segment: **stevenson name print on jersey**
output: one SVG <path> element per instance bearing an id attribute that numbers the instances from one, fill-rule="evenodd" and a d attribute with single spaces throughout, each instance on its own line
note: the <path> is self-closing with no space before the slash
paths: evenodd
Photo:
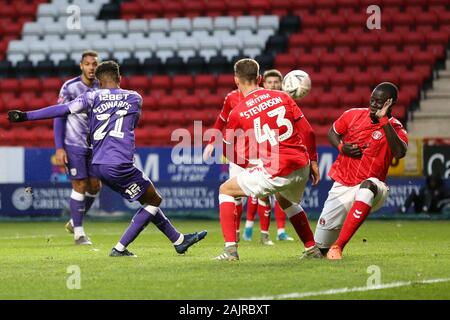
<path id="1" fill-rule="evenodd" d="M 142 98 L 137 92 L 118 88 L 119 89 L 103 89 L 84 93 L 68 104 L 71 113 L 84 112 L 88 115 L 90 138 L 93 145 L 93 164 L 132 164 L 135 150 L 135 135 L 134 130 L 137 125 L 140 115 L 142 103 Z"/>
<path id="2" fill-rule="evenodd" d="M 244 163 L 236 162 L 243 167 L 251 159 L 257 159 L 261 161 L 265 169 L 273 176 L 285 176 L 309 164 L 309 157 L 300 133 L 294 124 L 303 117 L 301 110 L 291 98 L 283 92 L 258 88 L 247 95 L 230 113 L 224 139 L 226 144 L 234 144 L 234 156 L 239 162 L 243 156 Z M 246 138 L 245 144 L 241 146 L 236 135 L 240 129 L 244 130 Z M 257 151 L 253 150 L 256 146 Z"/>

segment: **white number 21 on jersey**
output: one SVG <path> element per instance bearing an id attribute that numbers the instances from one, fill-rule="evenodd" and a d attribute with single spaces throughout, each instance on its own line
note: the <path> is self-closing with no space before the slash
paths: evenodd
<path id="1" fill-rule="evenodd" d="M 270 111 L 266 114 L 270 117 L 273 117 L 277 116 L 276 122 L 279 128 L 283 127 L 283 126 L 287 127 L 286 132 L 276 138 L 276 134 L 274 130 L 270 128 L 268 124 L 264 124 L 261 128 L 261 121 L 260 117 L 254 118 L 254 127 L 256 139 L 258 143 L 262 143 L 268 140 L 272 147 L 273 146 L 287 139 L 292 135 L 293 131 L 293 126 L 290 120 L 285 118 L 286 110 L 284 106 L 278 108 Z"/>
<path id="2" fill-rule="evenodd" d="M 125 134 L 121 131 L 123 124 L 123 117 L 127 114 L 127 110 L 120 110 L 115 113 L 120 116 L 116 119 L 116 120 L 114 124 L 114 130 L 110 131 L 108 135 L 119 138 L 123 138 Z M 94 133 L 94 140 L 100 140 L 104 139 L 107 133 L 103 132 L 109 123 L 111 114 L 99 114 L 101 115 L 96 115 L 97 120 L 101 121 L 105 121 Z"/>

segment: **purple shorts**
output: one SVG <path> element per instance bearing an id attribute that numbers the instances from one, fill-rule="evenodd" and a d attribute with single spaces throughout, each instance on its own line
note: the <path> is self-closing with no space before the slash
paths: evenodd
<path id="1" fill-rule="evenodd" d="M 65 145 L 64 148 L 67 154 L 68 162 L 67 167 L 70 180 L 79 180 L 94 176 L 92 170 L 91 162 L 92 160 L 92 150 L 87 148 Z"/>
<path id="2" fill-rule="evenodd" d="M 148 188 L 152 184 L 148 177 L 146 177 L 144 173 L 131 164 L 114 165 L 104 164 L 94 164 L 92 165 L 95 176 L 99 178 L 105 184 L 115 191 L 121 194 L 126 199 L 131 202 L 137 200 L 145 193 Z"/>

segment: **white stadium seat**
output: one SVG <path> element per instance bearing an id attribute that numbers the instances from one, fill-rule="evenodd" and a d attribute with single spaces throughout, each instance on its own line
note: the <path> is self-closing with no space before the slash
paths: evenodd
<path id="1" fill-rule="evenodd" d="M 143 40 L 145 38 L 145 34 L 141 32 L 131 32 L 127 34 L 127 38 L 133 40 L 134 42 L 138 42 Z"/>
<path id="2" fill-rule="evenodd" d="M 106 35 L 106 25 L 105 21 L 99 20 L 98 20 L 91 23 L 82 26 L 82 30 L 84 34 L 90 34 L 95 33 L 104 35 L 105 33 Z"/>
<path id="3" fill-rule="evenodd" d="M 223 16 L 219 16 L 214 19 L 214 30 L 229 30 L 231 31 L 235 29 L 235 20 L 233 17 Z"/>
<path id="4" fill-rule="evenodd" d="M 171 37 L 169 38 L 180 39 L 188 37 L 188 35 L 186 31 L 171 31 L 169 36 Z"/>
<path id="5" fill-rule="evenodd" d="M 262 50 L 257 48 L 247 48 L 249 49 L 244 49 L 243 52 L 244 56 L 252 58 L 254 58 L 259 55 L 261 54 Z"/>
<path id="6" fill-rule="evenodd" d="M 255 16 L 241 16 L 236 18 L 236 30 L 248 30 L 255 31 L 257 28 L 257 21 Z"/>
<path id="7" fill-rule="evenodd" d="M 52 17 L 58 17 L 59 15 L 58 5 L 50 4 L 43 3 L 38 6 L 37 15 L 39 17 L 45 17 L 43 16 Z"/>
<path id="8" fill-rule="evenodd" d="M 258 30 L 270 29 L 275 31 L 278 30 L 279 26 L 279 17 L 274 15 L 268 15 L 264 16 L 259 16 L 258 21 Z"/>
<path id="9" fill-rule="evenodd" d="M 84 39 L 88 40 L 91 44 L 92 43 L 96 41 L 103 39 L 102 35 L 97 33 L 93 33 L 91 34 L 87 34 Z"/>
<path id="10" fill-rule="evenodd" d="M 192 29 L 191 19 L 187 18 L 173 18 L 170 23 L 170 31 L 181 31 L 190 32 Z"/>
<path id="11" fill-rule="evenodd" d="M 194 17 L 192 21 L 192 29 L 193 31 L 198 30 L 204 30 L 210 32 L 213 30 L 213 19 L 210 17 Z"/>
<path id="12" fill-rule="evenodd" d="M 170 31 L 170 27 L 169 20 L 167 19 L 162 18 L 158 18 L 156 19 L 151 19 L 149 25 L 149 32 L 164 32 L 166 33 Z"/>
<path id="13" fill-rule="evenodd" d="M 225 39 L 232 36 L 231 32 L 228 30 L 215 30 L 212 35 L 214 38 Z"/>
<path id="14" fill-rule="evenodd" d="M 126 21 L 124 20 L 110 20 L 108 21 L 107 22 L 107 27 L 106 29 L 107 33 L 120 33 L 124 34 L 128 33 L 128 25 Z"/>
<path id="15" fill-rule="evenodd" d="M 209 31 L 203 30 L 196 30 L 192 32 L 191 35 L 192 38 L 201 39 L 207 37 L 208 37 L 211 35 L 207 32 Z"/>
<path id="16" fill-rule="evenodd" d="M 26 22 L 23 28 L 22 33 L 23 36 L 32 35 L 34 35 L 39 36 L 43 34 L 43 28 L 39 23 L 33 22 Z"/>
<path id="17" fill-rule="evenodd" d="M 131 34 L 133 32 L 137 32 L 148 33 L 149 29 L 149 25 L 148 20 L 144 19 L 133 19 L 128 21 L 128 30 Z"/>

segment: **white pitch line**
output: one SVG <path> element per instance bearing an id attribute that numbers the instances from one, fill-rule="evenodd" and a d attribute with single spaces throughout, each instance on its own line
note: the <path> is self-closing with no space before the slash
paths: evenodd
<path id="1" fill-rule="evenodd" d="M 265 300 L 288 299 L 303 298 L 308 297 L 326 295 L 331 295 L 347 293 L 354 292 L 363 292 L 367 291 L 378 290 L 401 287 L 408 286 L 415 284 L 428 284 L 445 282 L 449 282 L 450 278 L 433 279 L 416 281 L 403 281 L 377 285 L 371 286 L 358 287 L 348 288 L 349 287 L 342 288 L 311 292 L 297 292 L 285 294 L 270 296 L 251 297 L 245 298 L 240 298 L 237 300 Z"/>

